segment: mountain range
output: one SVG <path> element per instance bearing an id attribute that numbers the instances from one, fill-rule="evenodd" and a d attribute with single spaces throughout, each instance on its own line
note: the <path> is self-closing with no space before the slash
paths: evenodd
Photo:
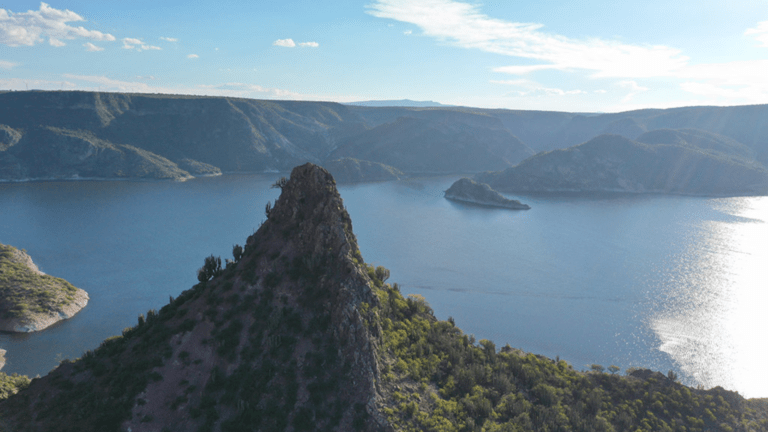
<path id="1" fill-rule="evenodd" d="M 506 170 L 537 154 L 581 145 L 601 135 L 616 135 L 638 143 L 683 147 L 707 155 L 736 163 L 730 172 L 746 167 L 753 170 L 765 169 L 768 159 L 768 106 L 694 107 L 601 114 L 488 109 L 444 106 L 364 106 L 322 102 L 256 100 L 220 97 L 56 91 L 0 92 L 0 180 L 15 181 L 38 179 L 101 178 L 185 179 L 228 172 L 283 172 L 308 161 L 320 165 L 344 158 L 385 165 L 387 171 L 397 170 L 405 175 L 475 173 Z M 626 148 L 603 146 L 607 158 L 619 157 Z M 738 194 L 755 193 L 756 188 L 738 189 L 740 183 L 722 188 Z M 666 185 L 667 190 L 685 190 L 683 186 Z M 365 170 L 355 179 L 366 182 Z M 742 173 L 748 179 L 754 174 Z"/>

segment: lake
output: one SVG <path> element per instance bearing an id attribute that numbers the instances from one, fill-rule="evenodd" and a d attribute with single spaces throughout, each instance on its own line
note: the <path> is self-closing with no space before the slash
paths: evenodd
<path id="1" fill-rule="evenodd" d="M 400 283 L 403 294 L 423 294 L 441 320 L 453 316 L 459 328 L 481 339 L 568 361 L 577 369 L 588 369 L 590 363 L 675 371 L 686 384 L 708 388 L 719 385 L 749 397 L 768 397 L 768 371 L 763 364 L 768 355 L 764 333 L 768 326 L 768 197 L 711 198 L 651 195 L 510 196 L 532 206 L 530 211 L 515 211 L 468 206 L 445 200 L 441 194 L 458 176 L 339 186 L 365 261 L 391 269 L 390 282 Z M 0 348 L 7 349 L 5 372 L 42 376 L 64 358 L 75 358 L 136 322 L 139 314 L 161 307 L 196 282 L 196 271 L 209 254 L 230 257 L 233 244 L 243 244 L 265 218 L 263 205 L 279 196 L 279 189 L 268 188 L 280 174 L 263 175 L 228 175 L 182 182 L 80 181 L 0 184 L 0 242 L 26 249 L 43 272 L 66 279 L 89 292 L 91 301 L 81 313 L 42 332 L 27 334 L 0 334 Z"/>

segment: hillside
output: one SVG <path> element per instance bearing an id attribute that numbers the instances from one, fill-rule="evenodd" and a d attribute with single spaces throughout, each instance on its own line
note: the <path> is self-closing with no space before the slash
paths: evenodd
<path id="1" fill-rule="evenodd" d="M 347 157 L 326 162 L 323 165 L 333 176 L 336 181 L 340 183 L 354 183 L 384 181 L 397 180 L 407 177 L 403 172 L 393 167 L 379 163 L 355 159 Z"/>
<path id="2" fill-rule="evenodd" d="M 464 334 L 452 320 L 438 321 L 424 298 L 415 295 L 403 296 L 398 285 L 385 283 L 390 273 L 384 268 L 364 264 L 349 219 L 332 177 L 323 169 L 309 164 L 293 169 L 290 179 L 275 183 L 283 191 L 274 206 L 266 206 L 267 219 L 244 245 L 233 247 L 233 261 L 208 257 L 198 275 L 199 283 L 159 310 L 140 317 L 137 324 L 75 361 L 65 361 L 45 377 L 9 385 L 23 388 L 0 404 L 0 430 L 196 431 L 311 430 L 421 431 L 596 430 L 768 431 L 768 411 L 763 400 L 746 400 L 724 389 L 695 390 L 676 383 L 674 374 L 664 375 L 646 370 L 630 370 L 624 377 L 595 364 L 592 372 L 577 372 L 566 362 L 527 353 Z"/>
<path id="3" fill-rule="evenodd" d="M 660 110 L 650 109 L 608 114 L 569 113 L 442 106 L 357 106 L 326 102 L 257 100 L 221 97 L 67 91 L 0 92 L 0 181 L 11 181 L 83 178 L 184 180 L 192 177 L 231 172 L 262 172 L 289 171 L 293 166 L 307 162 L 319 164 L 346 157 L 389 165 L 407 174 L 468 173 L 507 169 L 537 152 L 568 148 L 603 134 L 617 134 L 633 140 L 658 130 L 692 130 L 712 134 L 748 152 L 756 167 L 768 165 L 768 105 L 733 107 L 691 107 Z"/>
<path id="4" fill-rule="evenodd" d="M 75 287 L 65 280 L 42 273 L 26 252 L 7 245 L 0 244 L 0 331 L 13 332 L 28 332 L 42 330 L 59 321 L 72 317 L 87 305 L 89 298 L 85 291 Z"/>
<path id="5" fill-rule="evenodd" d="M 419 117 L 401 117 L 390 123 L 383 124 L 341 143 L 339 147 L 330 154 L 331 158 L 353 157 L 389 165 L 408 173 L 441 173 L 474 172 L 490 169 L 501 169 L 511 166 L 533 154 L 531 150 L 501 126 L 499 120 L 487 118 L 491 125 L 466 122 L 452 121 L 445 119 L 427 119 Z"/>
<path id="6" fill-rule="evenodd" d="M 541 153 L 503 171 L 478 174 L 475 179 L 501 191 L 512 192 L 605 192 L 668 193 L 698 195 L 768 195 L 768 172 L 761 165 L 745 161 L 739 156 L 691 145 L 678 143 L 658 144 L 645 144 L 616 135 L 602 135 L 587 142 L 570 148 Z M 652 135 L 644 135 L 644 139 L 651 139 Z"/>

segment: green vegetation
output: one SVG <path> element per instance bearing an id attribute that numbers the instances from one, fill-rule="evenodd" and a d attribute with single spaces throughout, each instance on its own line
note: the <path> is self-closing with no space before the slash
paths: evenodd
<path id="1" fill-rule="evenodd" d="M 47 313 L 72 302 L 77 289 L 65 280 L 36 272 L 29 267 L 30 259 L 27 263 L 28 256 L 23 252 L 11 246 L 0 244 L 0 318 L 18 318 L 26 316 L 31 313 Z"/>
<path id="2" fill-rule="evenodd" d="M 30 380 L 27 376 L 15 374 L 8 375 L 4 373 L 0 372 L 0 400 L 3 400 L 14 394 L 18 393 L 18 391 L 29 386 Z"/>
<path id="3" fill-rule="evenodd" d="M 768 419 L 757 415 L 750 403 L 734 393 L 718 388 L 706 391 L 692 389 L 675 382 L 674 372 L 666 376 L 645 370 L 647 378 L 615 375 L 619 368 L 611 365 L 607 374 L 601 365 L 591 365 L 591 372 L 577 372 L 568 363 L 520 351 L 507 345 L 497 351 L 495 344 L 487 339 L 476 342 L 449 321 L 438 321 L 424 298 L 416 295 L 402 297 L 397 284 L 391 286 L 380 279 L 373 279 L 381 307 L 368 310 L 369 316 L 379 316 L 383 332 L 382 377 L 391 394 L 384 412 L 397 429 L 408 431 L 558 431 L 574 430 L 595 431 L 641 431 L 768 430 Z M 379 272 L 368 266 L 368 274 L 375 277 Z"/>

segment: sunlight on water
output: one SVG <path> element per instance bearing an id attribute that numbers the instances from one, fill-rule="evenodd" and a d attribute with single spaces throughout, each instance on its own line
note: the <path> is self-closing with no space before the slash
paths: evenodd
<path id="1" fill-rule="evenodd" d="M 666 307 L 651 320 L 651 326 L 663 342 L 659 348 L 673 357 L 690 383 L 708 388 L 718 386 L 737 391 L 747 397 L 768 397 L 768 370 L 765 366 L 768 350 L 765 340 L 765 332 L 768 327 L 768 225 L 768 197 L 754 198 L 724 199 L 718 209 L 725 215 L 724 219 L 705 222 L 699 240 L 693 241 L 690 248 L 675 261 L 679 278 L 668 282 Z"/>

